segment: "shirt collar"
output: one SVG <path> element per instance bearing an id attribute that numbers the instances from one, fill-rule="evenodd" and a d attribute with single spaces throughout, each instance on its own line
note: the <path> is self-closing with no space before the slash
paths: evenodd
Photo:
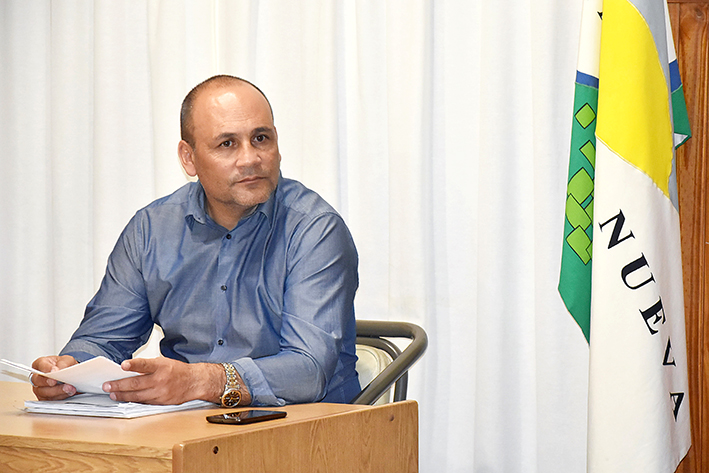
<path id="1" fill-rule="evenodd" d="M 254 213 L 260 212 L 265 216 L 270 226 L 273 226 L 273 222 L 275 211 L 275 204 L 281 183 L 282 179 L 282 174 L 279 173 L 279 177 L 277 186 L 272 193 L 267 201 L 259 205 Z"/>
<path id="2" fill-rule="evenodd" d="M 205 208 L 205 195 L 204 190 L 200 182 L 196 181 L 191 184 L 191 188 L 188 197 L 188 202 L 185 214 L 185 218 L 191 217 L 196 221 L 202 224 L 207 224 L 208 219 Z"/>
<path id="3" fill-rule="evenodd" d="M 206 197 L 203 187 L 198 180 L 192 186 L 189 194 L 187 207 L 185 215 L 186 219 L 191 217 L 196 221 L 202 224 L 206 224 L 212 221 L 206 211 L 206 207 L 205 203 Z M 272 193 L 267 201 L 257 205 L 256 209 L 246 218 L 249 218 L 259 212 L 265 215 L 271 226 L 273 222 L 276 196 L 282 180 L 282 174 L 279 173 L 279 178 L 277 187 Z"/>

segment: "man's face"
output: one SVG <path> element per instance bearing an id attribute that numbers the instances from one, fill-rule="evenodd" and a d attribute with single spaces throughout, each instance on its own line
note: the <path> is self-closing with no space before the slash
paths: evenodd
<path id="1" fill-rule="evenodd" d="M 237 83 L 228 85 L 214 85 L 200 92 L 194 102 L 192 114 L 194 148 L 182 140 L 178 149 L 182 163 L 188 175 L 198 177 L 204 188 L 207 199 L 207 211 L 216 222 L 229 229 L 233 228 L 241 217 L 253 207 L 267 200 L 276 187 L 279 175 L 280 157 L 277 140 L 277 135 L 268 103 L 260 93 L 248 84 Z"/>

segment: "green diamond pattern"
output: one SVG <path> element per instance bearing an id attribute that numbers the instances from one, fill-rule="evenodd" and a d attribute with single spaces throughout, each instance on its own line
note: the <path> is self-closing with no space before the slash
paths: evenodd
<path id="1" fill-rule="evenodd" d="M 577 202 L 582 203 L 590 196 L 594 189 L 594 182 L 586 170 L 582 168 L 569 180 L 567 190 L 569 195 L 573 197 Z"/>
<path id="2" fill-rule="evenodd" d="M 595 147 L 589 139 L 579 150 L 588 160 L 595 169 L 595 160 L 596 152 Z"/>
<path id="3" fill-rule="evenodd" d="M 578 172 L 572 176 L 568 183 L 568 189 L 566 205 L 566 216 L 567 220 L 573 229 L 568 235 L 566 240 L 571 249 L 577 254 L 584 264 L 588 264 L 591 258 L 591 249 L 592 243 L 586 231 L 592 224 L 593 212 L 593 198 L 594 184 L 593 180 L 589 174 L 584 168 L 580 168 Z M 590 148 L 593 152 L 589 151 L 589 142 L 581 148 L 586 148 L 586 152 L 595 157 L 595 150 L 591 143 Z"/>
<path id="4" fill-rule="evenodd" d="M 566 240 L 570 247 L 573 248 L 576 253 L 585 265 L 591 260 L 592 252 L 592 244 L 591 240 L 588 236 L 582 229 L 577 227 L 569 234 Z"/>
<path id="5" fill-rule="evenodd" d="M 566 207 L 566 216 L 570 224 L 576 229 L 581 229 L 582 231 L 590 226 L 592 222 L 591 216 L 588 215 L 586 211 L 579 202 L 574 199 L 570 194 L 567 198 Z"/>
<path id="6" fill-rule="evenodd" d="M 591 106 L 587 103 L 586 103 L 576 112 L 575 117 L 578 122 L 584 129 L 588 127 L 596 118 L 596 114 Z"/>

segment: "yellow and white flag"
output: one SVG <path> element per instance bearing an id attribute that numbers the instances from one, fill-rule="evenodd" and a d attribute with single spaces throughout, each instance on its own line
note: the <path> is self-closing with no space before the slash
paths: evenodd
<path id="1" fill-rule="evenodd" d="M 691 445 L 681 256 L 674 148 L 690 137 L 687 116 L 673 45 L 666 0 L 585 0 L 571 153 L 564 248 L 559 291 L 589 341 L 588 472 L 673 472 Z"/>

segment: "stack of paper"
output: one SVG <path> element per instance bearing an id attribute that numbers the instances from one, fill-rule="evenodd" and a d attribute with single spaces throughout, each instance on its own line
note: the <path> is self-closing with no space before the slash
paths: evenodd
<path id="1" fill-rule="evenodd" d="M 25 411 L 33 413 L 57 414 L 121 418 L 133 418 L 169 412 L 192 409 L 207 408 L 214 408 L 218 405 L 206 401 L 196 400 L 177 405 L 152 405 L 128 402 L 120 402 L 111 400 L 107 394 L 80 394 L 61 401 L 25 401 Z"/>

